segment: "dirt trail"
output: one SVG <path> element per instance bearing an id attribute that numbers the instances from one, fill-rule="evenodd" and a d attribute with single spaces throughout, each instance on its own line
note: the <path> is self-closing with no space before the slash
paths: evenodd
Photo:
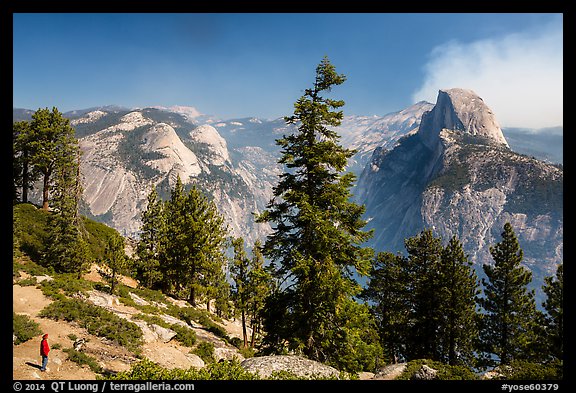
<path id="1" fill-rule="evenodd" d="M 13 379 L 37 379 L 41 380 L 48 379 L 95 380 L 95 374 L 88 366 L 82 367 L 75 363 L 67 360 L 68 356 L 62 349 L 73 347 L 73 341 L 67 336 L 72 334 L 78 337 L 89 337 L 92 342 L 99 339 L 88 334 L 86 330 L 65 322 L 52 320 L 38 317 L 38 313 L 51 302 L 36 286 L 27 286 L 13 285 L 13 311 L 18 314 L 25 314 L 38 323 L 43 333 L 49 333 L 48 341 L 51 348 L 49 355 L 48 371 L 40 372 L 41 358 L 39 351 L 41 335 L 21 344 L 13 346 Z M 61 349 L 54 349 L 54 344 L 60 344 Z"/>
<path id="2" fill-rule="evenodd" d="M 128 370 L 132 364 L 138 360 L 134 355 L 122 347 L 89 333 L 84 329 L 75 324 L 38 317 L 38 313 L 53 301 L 43 295 L 42 291 L 35 286 L 23 286 L 13 284 L 13 312 L 26 315 L 39 324 L 42 333 L 48 333 L 48 339 L 51 350 L 49 356 L 48 371 L 40 372 L 41 358 L 39 351 L 41 335 L 18 345 L 13 345 L 13 380 L 55 380 L 59 379 L 74 380 L 96 380 L 96 375 L 87 365 L 81 366 L 74 362 L 68 360 L 68 354 L 62 350 L 73 348 L 74 341 L 70 337 L 82 338 L 87 340 L 82 352 L 96 359 L 105 370 L 116 372 Z M 191 355 L 189 349 L 172 340 L 166 343 L 162 342 L 145 343 L 142 348 L 142 355 L 169 368 L 177 367 L 187 369 L 192 365 L 199 366 L 198 362 L 202 363 L 196 355 Z M 225 327 L 230 336 L 241 336 L 241 328 L 238 321 L 226 321 Z M 197 333 L 199 340 L 208 340 L 213 341 L 220 340 L 211 334 L 201 329 L 194 329 Z M 93 271 L 83 278 L 99 281 L 100 276 Z M 131 308 L 118 303 L 115 308 L 122 309 Z M 134 284 L 126 280 L 126 285 Z M 230 346 L 226 345 L 228 352 Z"/>

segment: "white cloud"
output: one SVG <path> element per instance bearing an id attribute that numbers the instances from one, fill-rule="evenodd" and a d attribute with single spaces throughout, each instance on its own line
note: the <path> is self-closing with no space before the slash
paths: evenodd
<path id="1" fill-rule="evenodd" d="M 414 102 L 425 100 L 435 104 L 438 90 L 458 87 L 470 89 L 476 92 L 492 110 L 502 127 L 522 127 L 537 128 L 563 125 L 563 34 L 561 25 L 544 27 L 536 31 L 511 34 L 495 39 L 489 39 L 468 43 L 453 41 L 437 47 L 432 50 L 429 62 L 425 66 L 425 79 L 420 89 L 413 94 Z"/>

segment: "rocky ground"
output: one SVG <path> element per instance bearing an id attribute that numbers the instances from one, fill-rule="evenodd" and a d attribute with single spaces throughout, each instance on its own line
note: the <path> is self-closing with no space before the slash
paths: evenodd
<path id="1" fill-rule="evenodd" d="M 48 333 L 51 350 L 47 372 L 40 372 L 41 358 L 39 352 L 41 336 L 17 345 L 13 345 L 13 379 L 23 380 L 40 379 L 94 380 L 97 376 L 87 365 L 81 366 L 69 360 L 65 349 L 73 348 L 75 342 L 69 337 L 75 337 L 84 342 L 80 350 L 95 359 L 105 370 L 116 372 L 128 370 L 133 363 L 139 360 L 134 354 L 122 347 L 100 337 L 95 336 L 76 324 L 37 317 L 38 313 L 52 301 L 43 295 L 42 291 L 35 286 L 23 286 L 13 284 L 13 312 L 26 315 L 39 324 L 42 332 Z M 175 368 L 204 367 L 204 362 L 196 355 L 190 353 L 190 349 L 171 339 L 171 335 L 161 329 L 154 329 L 149 326 L 143 329 L 145 343 L 142 347 L 142 355 L 167 368 Z M 130 319 L 134 315 L 142 312 L 138 309 L 124 305 L 115 297 L 103 292 L 91 291 L 87 300 L 111 311 L 124 318 Z M 242 360 L 244 359 L 237 349 L 213 334 L 198 326 L 194 328 L 198 341 L 210 341 L 214 343 L 216 359 L 237 357 Z M 241 326 L 239 321 L 226 321 L 223 325 L 230 337 L 241 337 Z M 95 268 L 83 278 L 100 282 L 101 276 Z M 124 278 L 124 284 L 131 286 L 137 285 L 132 279 Z M 47 277 L 36 277 L 37 281 L 51 278 Z M 26 278 L 24 274 L 19 278 Z"/>
<path id="2" fill-rule="evenodd" d="M 111 372 L 119 372 L 128 370 L 134 362 L 140 361 L 137 356 L 123 347 L 103 338 L 93 335 L 75 323 L 56 321 L 38 316 L 39 312 L 52 302 L 36 285 L 19 286 L 18 280 L 29 278 L 23 271 L 13 285 L 13 312 L 26 315 L 39 324 L 41 331 L 49 335 L 50 352 L 47 372 L 40 372 L 41 360 L 39 349 L 41 335 L 18 345 L 13 345 L 13 380 L 95 380 L 97 375 L 86 365 L 81 366 L 70 360 L 64 349 L 75 348 L 95 359 L 104 370 Z M 143 331 L 144 341 L 141 355 L 169 369 L 175 368 L 186 369 L 193 367 L 202 368 L 205 364 L 201 358 L 191 353 L 189 348 L 172 339 L 175 333 L 157 325 L 151 325 L 131 317 L 143 311 L 124 304 L 115 296 L 99 291 L 91 290 L 85 299 L 93 304 L 104 308 L 139 325 Z M 300 376 L 320 375 L 327 377 L 338 376 L 338 370 L 328 366 L 297 356 L 269 356 L 244 359 L 237 348 L 198 325 L 190 328 L 196 332 L 197 342 L 209 341 L 214 344 L 214 355 L 216 360 L 237 358 L 245 369 L 251 372 L 258 372 L 263 378 L 275 371 L 285 370 Z M 358 378 L 363 380 L 372 379 L 387 380 L 396 378 L 403 370 L 405 365 L 395 365 L 383 369 L 377 373 L 361 373 Z M 239 320 L 223 320 L 222 326 L 230 337 L 242 338 L 242 328 Z M 92 270 L 82 278 L 101 283 L 102 276 L 94 265 Z M 184 322 L 164 314 L 163 319 L 170 324 L 179 323 L 187 326 Z M 123 277 L 123 284 L 133 288 L 137 286 L 133 279 Z M 148 302 L 132 293 L 132 297 L 136 304 L 144 304 Z M 183 307 L 188 306 L 187 302 L 171 300 L 177 305 Z M 49 280 L 50 276 L 36 276 L 36 281 Z"/>

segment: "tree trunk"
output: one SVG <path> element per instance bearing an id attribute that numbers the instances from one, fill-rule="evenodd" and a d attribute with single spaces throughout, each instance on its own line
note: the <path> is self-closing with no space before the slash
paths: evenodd
<path id="1" fill-rule="evenodd" d="M 194 286 L 191 286 L 190 291 L 189 299 L 188 301 L 192 306 L 196 306 L 195 297 L 195 291 Z"/>
<path id="2" fill-rule="evenodd" d="M 111 294 L 113 294 L 114 293 L 116 277 L 115 277 L 116 275 L 115 270 L 112 270 L 111 279 Z"/>
<path id="3" fill-rule="evenodd" d="M 28 157 L 27 150 L 24 150 L 23 153 L 22 179 L 22 202 L 27 203 L 28 201 L 28 184 L 30 180 L 29 179 L 29 172 Z"/>
<path id="4" fill-rule="evenodd" d="M 254 348 L 255 344 L 255 339 L 256 335 L 259 325 L 258 323 L 254 324 L 253 324 L 252 328 L 252 332 L 250 346 L 252 348 Z"/>
<path id="5" fill-rule="evenodd" d="M 242 318 L 242 322 L 243 340 L 243 347 L 244 349 L 247 348 L 248 344 L 247 335 L 246 324 L 245 311 L 243 308 L 241 314 Z"/>
<path id="6" fill-rule="evenodd" d="M 42 209 L 46 211 L 48 211 L 49 205 L 48 206 L 49 188 L 49 175 L 47 172 L 45 175 L 44 173 L 43 188 L 43 202 Z"/>

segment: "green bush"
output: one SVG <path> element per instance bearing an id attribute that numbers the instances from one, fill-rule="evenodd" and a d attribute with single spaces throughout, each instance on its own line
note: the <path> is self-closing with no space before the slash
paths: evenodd
<path id="1" fill-rule="evenodd" d="M 20 251 L 26 254 L 35 262 L 39 262 L 44 251 L 47 238 L 48 239 L 47 224 L 49 213 L 29 203 L 21 203 L 13 206 L 13 227 L 14 241 L 18 242 Z"/>
<path id="2" fill-rule="evenodd" d="M 166 302 L 166 297 L 161 291 L 145 288 L 130 288 L 129 290 L 140 297 L 150 302 L 155 302 L 163 304 L 170 304 Z"/>
<path id="3" fill-rule="evenodd" d="M 69 299 L 64 298 L 55 301 L 40 311 L 40 316 L 56 320 L 73 321 L 77 322 L 80 326 L 87 329 L 89 333 L 112 340 L 130 350 L 139 352 L 143 335 L 141 329 L 134 323 L 121 318 L 109 311 L 81 300 Z"/>
<path id="4" fill-rule="evenodd" d="M 216 317 L 212 315 L 206 310 L 201 310 L 191 307 L 177 309 L 175 316 L 184 321 L 190 325 L 195 322 L 203 326 L 207 331 L 211 332 L 217 336 L 224 339 L 225 341 L 230 342 L 231 340 L 228 336 L 226 330 L 221 326 L 217 324 L 214 320 L 215 319 L 222 321 L 221 319 Z M 175 309 L 170 308 L 171 311 Z M 174 311 L 170 312 L 174 314 Z"/>
<path id="5" fill-rule="evenodd" d="M 499 367 L 497 371 L 503 375 L 496 379 L 513 380 L 558 380 L 563 378 L 563 364 L 561 361 L 557 361 L 545 364 L 535 363 L 519 360 L 515 360 L 505 367 Z"/>
<path id="6" fill-rule="evenodd" d="M 28 277 L 30 278 L 22 279 L 18 280 L 16 283 L 21 286 L 23 287 L 26 286 L 35 286 L 37 283 L 37 279 L 34 277 Z"/>
<path id="7" fill-rule="evenodd" d="M 108 376 L 103 379 L 116 380 L 169 380 L 188 379 L 188 378 L 178 378 L 178 374 L 177 369 L 168 370 L 146 358 L 132 365 L 129 370 L 117 373 L 116 375 Z M 194 380 L 196 378 L 189 378 Z"/>
<path id="8" fill-rule="evenodd" d="M 84 365 L 84 364 L 88 365 L 93 372 L 98 373 L 102 373 L 103 369 L 97 362 L 94 358 L 84 353 L 78 351 L 72 348 L 62 350 L 68 354 L 68 359 L 80 365 Z"/>
<path id="9" fill-rule="evenodd" d="M 145 359 L 133 365 L 130 370 L 118 373 L 113 376 L 107 376 L 106 379 L 115 380 L 251 380 L 258 379 L 256 375 L 243 369 L 238 361 L 214 363 L 200 369 L 192 367 L 186 370 L 176 368 L 168 370 L 153 362 L 148 359 Z"/>
<path id="10" fill-rule="evenodd" d="M 66 273 L 62 274 L 57 274 L 53 276 L 53 280 L 46 280 L 41 283 L 41 289 L 44 295 L 51 298 L 61 299 L 62 294 L 69 296 L 81 293 L 85 294 L 87 292 L 93 289 L 93 283 L 83 279 L 78 279 L 76 273 Z"/>
<path id="11" fill-rule="evenodd" d="M 204 341 L 200 343 L 199 342 L 198 346 L 191 352 L 199 356 L 205 363 L 206 364 L 214 363 L 215 362 L 214 351 L 214 344 L 208 341 Z"/>
<path id="12" fill-rule="evenodd" d="M 17 314 L 13 312 L 13 333 L 16 337 L 14 344 L 18 345 L 31 339 L 42 334 L 39 324 L 26 315 Z"/>
<path id="13" fill-rule="evenodd" d="M 250 372 L 246 370 L 241 366 L 239 361 L 235 360 L 227 361 L 225 360 L 220 362 L 209 364 L 201 371 L 204 371 L 203 379 L 212 380 L 252 380 L 259 379 L 258 375 Z"/>
<path id="14" fill-rule="evenodd" d="M 21 256 L 13 261 L 13 272 L 20 272 L 20 271 L 28 273 L 31 276 L 37 276 L 50 275 L 54 272 L 42 266 L 33 261 L 27 256 Z"/>
<path id="15" fill-rule="evenodd" d="M 195 332 L 190 328 L 185 327 L 177 324 L 173 324 L 169 327 L 178 334 L 175 337 L 175 339 L 184 345 L 188 347 L 193 347 L 197 341 L 197 337 Z"/>
<path id="16" fill-rule="evenodd" d="M 477 380 L 478 376 L 470 369 L 464 366 L 451 366 L 440 362 L 427 359 L 419 359 L 408 362 L 404 371 L 397 379 L 400 380 L 408 380 L 412 379 L 417 371 L 424 365 L 426 365 L 431 368 L 437 370 L 436 379 L 441 380 Z"/>
<path id="17" fill-rule="evenodd" d="M 43 254 L 46 249 L 46 245 L 49 235 L 49 231 L 48 220 L 50 213 L 29 203 L 20 203 L 13 206 L 13 225 L 14 241 L 18 246 L 19 250 L 30 257 L 33 261 L 39 263 Z M 93 260 L 98 260 L 102 258 L 108 237 L 117 232 L 116 230 L 106 225 L 85 217 L 83 217 L 84 225 L 88 234 L 87 239 L 89 254 Z"/>
<path id="18" fill-rule="evenodd" d="M 90 254 L 93 260 L 102 260 L 107 242 L 108 238 L 118 233 L 116 230 L 104 224 L 83 216 L 83 222 L 88 234 L 87 239 L 88 246 Z"/>
<path id="19" fill-rule="evenodd" d="M 239 348 L 239 352 L 244 358 L 248 358 L 256 356 L 255 355 L 255 351 L 253 348 L 249 347 L 245 348 Z"/>
<path id="20" fill-rule="evenodd" d="M 149 324 L 153 324 L 166 328 L 170 328 L 170 325 L 163 320 L 159 317 L 155 315 L 151 315 L 140 313 L 133 316 L 134 319 L 138 319 L 146 322 Z"/>

